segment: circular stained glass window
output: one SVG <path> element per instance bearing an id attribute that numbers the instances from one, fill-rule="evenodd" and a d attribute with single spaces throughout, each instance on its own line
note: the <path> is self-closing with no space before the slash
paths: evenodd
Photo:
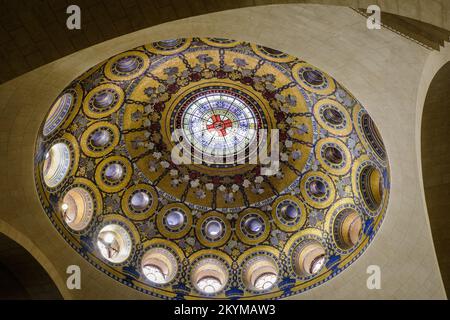
<path id="1" fill-rule="evenodd" d="M 156 247 L 148 250 L 144 255 L 142 262 L 142 270 L 145 276 L 151 283 L 163 285 L 168 283 L 173 280 L 176 275 L 177 269 L 177 261 L 174 255 L 166 249 L 162 248 L 156 248 Z"/>
<path id="2" fill-rule="evenodd" d="M 223 263 L 213 258 L 205 258 L 201 260 L 194 266 L 192 274 L 192 281 L 194 285 L 198 291 L 204 294 L 213 295 L 217 293 L 223 289 L 226 285 L 228 278 L 228 274 L 226 268 Z"/>
<path id="3" fill-rule="evenodd" d="M 44 125 L 43 132 L 44 136 L 47 136 L 54 132 L 64 121 L 69 113 L 70 109 L 74 102 L 74 96 L 70 93 L 65 93 L 56 100 L 51 109 L 47 117 Z"/>
<path id="4" fill-rule="evenodd" d="M 91 220 L 94 212 L 94 201 L 90 193 L 85 189 L 80 187 L 76 187 L 71 189 L 65 194 L 61 208 L 61 213 L 64 220 L 71 229 L 78 231 L 82 230 L 87 227 Z"/>
<path id="5" fill-rule="evenodd" d="M 121 263 L 126 260 L 129 256 L 131 252 L 132 248 L 132 243 L 131 238 L 129 234 L 122 226 L 115 224 L 107 225 L 101 229 L 97 237 L 97 246 L 100 252 L 101 256 L 110 262 L 115 263 Z"/>
<path id="6" fill-rule="evenodd" d="M 224 89 L 205 89 L 187 99 L 177 115 L 176 121 L 181 130 L 181 134 L 183 138 L 185 150 L 195 149 L 192 155 L 195 160 L 211 165 L 220 165 L 234 163 L 236 159 L 247 159 L 246 150 L 253 145 L 257 146 L 257 132 L 263 120 L 255 108 L 257 104 L 241 92 Z"/>
<path id="7" fill-rule="evenodd" d="M 274 259 L 266 255 L 260 254 L 246 262 L 244 265 L 244 270 L 243 278 L 244 282 L 249 290 L 256 291 L 265 291 L 269 290 L 273 288 L 278 279 L 278 269 L 276 263 Z"/>
<path id="8" fill-rule="evenodd" d="M 61 142 L 52 146 L 49 151 L 45 154 L 45 158 L 43 166 L 43 176 L 45 184 L 49 187 L 53 188 L 59 185 L 63 181 L 67 174 L 69 170 L 70 164 L 70 151 L 68 146 L 65 143 Z"/>

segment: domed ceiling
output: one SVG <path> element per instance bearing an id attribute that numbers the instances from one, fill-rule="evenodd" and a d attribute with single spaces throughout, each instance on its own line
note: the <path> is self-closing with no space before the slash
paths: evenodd
<path id="1" fill-rule="evenodd" d="M 88 70 L 63 90 L 51 107 L 37 139 L 35 158 L 35 180 L 42 206 L 55 227 L 75 250 L 98 269 L 120 282 L 147 294 L 166 299 L 199 298 L 282 298 L 314 287 L 334 277 L 355 261 L 372 240 L 384 217 L 389 197 L 389 171 L 386 152 L 378 131 L 369 115 L 350 93 L 326 73 L 299 59 L 274 49 L 249 43 L 217 38 L 193 38 L 158 41 L 117 55 Z"/>

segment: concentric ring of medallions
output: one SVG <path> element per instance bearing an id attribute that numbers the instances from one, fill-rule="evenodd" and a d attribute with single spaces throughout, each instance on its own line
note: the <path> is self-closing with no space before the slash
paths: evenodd
<path id="1" fill-rule="evenodd" d="M 41 125 L 35 151 L 35 179 L 38 195 L 48 217 L 67 242 L 92 265 L 117 281 L 152 296 L 168 299 L 260 299 L 276 299 L 300 293 L 331 279 L 353 263 L 367 247 L 380 226 L 385 214 L 389 193 L 389 169 L 386 158 L 376 152 L 379 136 L 356 100 L 348 103 L 346 89 L 322 72 L 312 73 L 306 78 L 302 73 L 308 65 L 296 58 L 291 61 L 282 62 L 287 55 L 259 45 L 217 38 L 205 39 L 194 38 L 166 41 L 137 48 L 98 64 L 73 81 L 61 94 L 76 91 L 78 99 L 63 118 L 68 105 L 62 105 L 61 114 L 53 119 L 63 119 L 47 137 L 43 135 L 45 123 Z M 280 175 L 262 176 L 259 164 L 246 164 L 220 168 L 197 164 L 181 165 L 172 162 L 170 150 L 174 148 L 170 125 L 182 103 L 198 91 L 219 88 L 237 92 L 256 106 L 250 111 L 267 123 L 267 129 L 280 129 Z M 66 134 L 73 134 L 78 138 L 69 141 L 82 153 L 79 163 L 74 163 L 64 180 L 54 189 L 47 188 L 42 180 L 42 161 L 46 150 Z M 275 284 L 265 291 L 254 290 L 243 282 L 244 263 L 249 251 L 254 258 L 272 256 L 280 266 Z M 220 260 L 225 267 L 226 281 L 220 292 L 206 294 L 190 276 L 197 261 L 210 258 Z M 176 257 L 176 275 L 167 283 L 154 283 L 149 276 L 151 270 L 144 271 L 141 263 L 147 249 L 165 249 Z M 64 221 L 63 204 L 72 203 L 72 199 L 63 199 L 74 188 L 88 189 L 95 209 L 90 222 L 81 224 L 80 230 L 70 229 L 71 219 Z M 118 264 L 105 259 L 105 247 L 97 242 L 107 240 L 105 234 L 97 238 L 99 231 L 123 231 L 103 228 L 111 223 L 123 226 L 135 251 Z M 294 262 L 299 246 L 304 241 L 313 241 L 321 247 L 303 251 L 303 255 L 314 259 L 314 263 L 300 263 L 304 270 L 323 268 L 316 274 L 300 274 Z M 110 141 L 94 134 L 98 121 L 116 125 L 120 130 L 119 141 L 110 152 Z M 352 171 L 327 163 L 323 151 L 327 146 L 340 149 L 345 164 L 351 163 Z M 325 195 L 311 199 L 305 189 L 308 172 L 324 184 Z M 354 214 L 345 220 L 347 212 L 340 210 L 347 207 L 360 213 L 363 221 L 349 233 L 341 232 L 341 238 L 337 240 L 338 225 L 347 227 Z M 120 180 L 101 182 L 108 164 L 123 164 L 113 159 L 122 154 L 131 164 L 107 175 L 113 177 L 120 171 Z M 117 61 L 137 51 L 149 60 L 148 68 L 141 67 L 141 60 L 123 60 L 119 71 Z M 347 139 L 352 139 L 362 159 L 353 159 L 348 154 Z M 379 181 L 380 191 L 371 195 L 364 191 L 374 181 Z M 90 135 L 96 142 L 95 154 L 85 153 Z M 98 97 L 97 105 L 87 103 L 96 94 L 100 94 L 102 89 L 109 89 L 111 94 Z M 213 212 L 229 226 L 224 228 L 208 215 Z M 205 239 L 207 222 L 215 222 L 209 230 L 213 238 Z M 169 220 L 165 219 L 171 209 L 182 213 Z M 231 230 L 223 238 L 214 236 L 218 230 Z M 380 170 L 370 180 L 369 165 Z M 159 188 L 151 197 L 143 196 L 147 189 Z M 334 191 L 341 182 L 345 188 L 345 195 Z M 341 203 L 342 196 L 352 197 L 353 204 Z M 244 223 L 250 218 L 258 218 L 262 217 L 256 224 Z M 339 164 L 337 152 L 327 156 Z M 369 207 L 374 200 L 378 208 L 370 212 Z M 297 69 L 297 79 L 293 79 L 293 66 Z M 314 218 L 323 211 L 325 218 Z M 89 179 L 96 190 L 91 193 Z M 323 251 L 328 259 L 324 266 Z M 184 222 L 175 227 L 173 221 Z M 328 84 L 340 90 L 334 92 Z M 345 184 L 350 178 L 352 186 Z M 334 219 L 341 212 L 341 218 Z"/>
<path id="2" fill-rule="evenodd" d="M 305 224 L 307 217 L 307 213 L 306 208 L 302 201 L 298 198 L 294 196 L 290 195 L 284 195 L 276 199 L 271 206 L 272 208 L 272 214 L 273 220 L 277 226 L 277 227 L 286 232 L 293 232 L 297 231 Z M 298 215 L 294 220 L 290 220 L 285 217 L 281 211 L 281 207 L 285 205 L 292 205 L 296 207 L 299 211 Z"/>
<path id="3" fill-rule="evenodd" d="M 109 225 L 117 225 L 121 227 L 125 230 L 129 237 L 124 245 L 129 248 L 130 252 L 126 258 L 122 261 L 116 263 L 108 260 L 101 254 L 99 249 L 97 245 L 95 245 L 95 252 L 97 257 L 102 260 L 107 264 L 117 266 L 123 266 L 127 264 L 132 258 L 135 253 L 136 249 L 136 243 L 140 241 L 140 237 L 138 232 L 135 226 L 128 220 L 122 216 L 118 214 L 111 214 L 103 217 L 102 221 L 96 227 L 94 235 L 95 242 L 96 242 L 99 234 L 103 228 Z"/>
<path id="4" fill-rule="evenodd" d="M 158 206 L 158 194 L 152 186 L 145 184 L 138 184 L 133 186 L 126 189 L 122 197 L 121 204 L 123 212 L 132 220 L 144 220 L 149 218 L 155 213 Z M 148 203 L 140 208 L 136 208 L 132 203 L 132 197 L 139 193 L 144 193 L 148 198 Z"/>
<path id="5" fill-rule="evenodd" d="M 63 128 L 70 124 L 77 114 L 80 108 L 82 101 L 83 92 L 81 87 L 78 83 L 75 87 L 66 89 L 56 100 L 53 104 L 46 118 L 45 123 L 43 129 L 43 134 L 45 137 L 50 135 L 55 132 L 58 128 L 63 127 Z"/>
<path id="6" fill-rule="evenodd" d="M 196 231 L 196 235 L 201 244 L 208 247 L 218 247 L 222 246 L 227 243 L 232 233 L 231 226 L 228 220 L 223 214 L 215 211 L 213 211 L 202 215 L 200 219 L 197 220 L 195 231 Z M 214 237 L 208 234 L 207 228 L 210 223 L 217 223 L 221 226 L 221 230 L 220 235 Z"/>
<path id="7" fill-rule="evenodd" d="M 112 156 L 101 161 L 98 165 L 95 172 L 95 180 L 100 189 L 105 192 L 110 193 L 114 193 L 119 191 L 125 188 L 128 184 L 132 176 L 133 171 L 132 166 L 129 160 L 122 156 Z M 116 164 L 122 167 L 122 173 L 120 177 L 116 180 L 112 180 L 107 178 L 105 172 L 108 166 L 113 164 Z"/>
<path id="8" fill-rule="evenodd" d="M 185 256 L 183 251 L 176 244 L 171 241 L 164 239 L 159 238 L 155 238 L 150 240 L 145 241 L 142 246 L 142 253 L 138 259 L 138 265 L 141 266 L 142 264 L 142 260 L 148 251 L 154 249 L 162 249 L 166 250 L 172 254 L 175 259 L 176 266 L 174 266 L 177 271 L 174 276 L 171 280 L 165 283 L 160 284 L 151 282 L 150 287 L 153 288 L 157 287 L 161 288 L 171 286 L 180 276 L 180 263 L 184 260 Z M 145 284 L 149 282 L 147 278 L 142 274 L 141 275 Z M 164 295 L 169 293 L 165 291 L 160 293 Z M 176 296 L 173 294 L 169 294 L 169 296 Z"/>
<path id="9" fill-rule="evenodd" d="M 238 278 L 240 285 L 248 292 L 252 294 L 259 294 L 266 293 L 272 291 L 276 291 L 275 288 L 276 284 L 271 288 L 267 290 L 259 290 L 255 289 L 248 283 L 248 279 L 246 279 L 246 274 L 249 260 L 250 261 L 253 259 L 263 258 L 267 258 L 272 259 L 278 270 L 282 270 L 280 263 L 279 255 L 279 251 L 275 250 L 270 246 L 263 246 L 254 247 L 247 250 L 241 254 L 237 261 L 237 264 L 243 267 Z M 281 277 L 278 273 L 278 282 Z"/>
<path id="10" fill-rule="evenodd" d="M 350 134 L 353 128 L 350 115 L 344 106 L 335 100 L 326 98 L 328 99 L 321 99 L 314 105 L 313 110 L 314 116 L 318 123 L 324 128 L 332 134 L 340 136 L 344 136 Z M 342 121 L 341 123 L 334 123 L 327 119 L 325 113 L 327 109 L 329 110 L 333 110 L 339 114 Z"/>
<path id="11" fill-rule="evenodd" d="M 83 152 L 86 156 L 95 158 L 104 156 L 112 152 L 119 142 L 120 136 L 119 128 L 115 125 L 107 121 L 100 122 L 96 122 L 87 128 L 83 133 L 80 140 L 80 145 Z M 97 134 L 103 132 L 109 136 L 108 141 L 101 145 L 96 146 L 93 141 L 93 137 Z"/>
<path id="12" fill-rule="evenodd" d="M 171 204 L 164 206 L 159 212 L 157 216 L 157 227 L 160 233 L 165 237 L 172 239 L 178 239 L 183 237 L 188 234 L 192 226 L 193 220 L 192 214 L 190 209 L 186 205 L 182 203 L 171 203 Z M 169 227 L 166 220 L 167 215 L 175 211 L 181 213 L 183 216 L 183 221 L 181 225 L 176 227 Z"/>
<path id="13" fill-rule="evenodd" d="M 336 87 L 333 79 L 328 75 L 310 64 L 303 62 L 297 64 L 292 67 L 292 74 L 297 83 L 305 89 L 314 93 L 322 95 L 328 95 L 334 92 Z"/>
<path id="14" fill-rule="evenodd" d="M 68 153 L 63 156 L 69 159 L 66 168 L 62 168 L 58 169 L 58 174 L 57 183 L 49 185 L 45 183 L 43 165 L 45 162 L 45 158 L 41 163 L 41 177 L 43 184 L 48 191 L 52 192 L 56 192 L 63 186 L 70 176 L 72 176 L 76 173 L 78 165 L 80 154 L 77 141 L 75 137 L 69 133 L 65 133 L 61 138 L 55 139 L 52 143 L 48 148 L 47 153 L 51 147 L 61 143 L 65 145 L 68 150 L 64 151 Z"/>
<path id="15" fill-rule="evenodd" d="M 386 150 L 380 134 L 375 124 L 367 112 L 358 105 L 353 109 L 353 119 L 357 133 L 364 146 L 369 150 L 373 151 L 373 152 L 382 163 L 385 163 L 387 158 Z"/>
<path id="16" fill-rule="evenodd" d="M 254 208 L 248 208 L 239 213 L 239 217 L 236 222 L 236 234 L 239 239 L 243 242 L 250 245 L 254 245 L 258 244 L 262 242 L 269 236 L 270 230 L 270 223 L 268 218 L 266 214 L 262 211 L 258 209 Z M 257 219 L 262 225 L 262 230 L 254 234 L 253 234 L 248 231 L 246 227 L 246 222 L 250 219 Z"/>
<path id="17" fill-rule="evenodd" d="M 278 50 L 267 47 L 260 45 L 251 44 L 251 46 L 254 52 L 263 58 L 267 59 L 267 60 L 276 62 L 281 63 L 286 63 L 295 60 L 295 57 L 289 55 L 285 53 Z"/>
<path id="18" fill-rule="evenodd" d="M 349 209 L 353 210 L 359 214 L 363 221 L 363 216 L 360 211 L 351 198 L 343 198 L 333 204 L 329 209 L 326 215 L 324 225 L 324 229 L 331 235 L 335 245 L 335 249 L 341 254 L 345 254 L 350 252 L 354 250 L 354 247 L 359 245 L 359 243 L 352 247 L 345 249 L 339 244 L 340 230 L 337 229 L 336 220 L 337 216 L 344 210 Z"/>
<path id="19" fill-rule="evenodd" d="M 351 156 L 350 152 L 345 144 L 341 141 L 335 138 L 325 138 L 318 141 L 315 147 L 315 153 L 316 157 L 319 161 L 322 167 L 328 172 L 335 175 L 344 175 L 350 170 L 352 162 L 351 161 Z M 328 148 L 334 148 L 339 151 L 342 157 L 341 162 L 335 163 L 328 159 L 326 153 Z"/>
<path id="20" fill-rule="evenodd" d="M 114 56 L 114 58 L 110 59 L 105 66 L 105 75 L 110 79 L 114 81 L 124 81 L 133 79 L 138 77 L 144 73 L 150 65 L 150 61 L 148 56 L 144 52 L 135 50 L 136 51 L 128 51 L 118 55 Z"/>
<path id="21" fill-rule="evenodd" d="M 300 187 L 301 193 L 305 199 L 307 203 L 314 207 L 321 209 L 329 206 L 334 201 L 335 197 L 335 189 L 334 184 L 331 178 L 327 175 L 319 171 L 312 171 L 305 174 L 302 178 L 300 183 Z M 316 195 L 311 191 L 313 182 L 317 184 L 316 180 L 317 181 L 323 184 L 325 190 L 323 195 L 321 196 Z"/>
<path id="22" fill-rule="evenodd" d="M 236 46 L 241 43 L 240 42 L 235 40 L 230 39 L 218 38 L 201 38 L 201 40 L 206 44 L 215 47 L 227 48 L 231 48 Z"/>
<path id="23" fill-rule="evenodd" d="M 56 211 L 61 211 L 62 202 L 66 194 L 71 190 L 75 188 L 80 188 L 88 192 L 92 199 L 92 208 L 90 208 L 93 214 L 89 217 L 82 218 L 87 222 L 85 224 L 86 226 L 80 230 L 74 229 L 69 226 L 63 217 L 59 215 L 60 219 L 66 227 L 70 228 L 71 232 L 78 234 L 83 234 L 88 233 L 92 224 L 92 219 L 96 216 L 101 215 L 103 208 L 103 200 L 100 192 L 93 182 L 87 179 L 80 177 L 76 177 L 73 182 L 73 183 L 65 187 L 65 188 L 61 193 L 61 200 L 57 209 L 56 207 Z"/>
<path id="24" fill-rule="evenodd" d="M 124 100 L 125 95 L 122 88 L 112 83 L 106 83 L 108 84 L 103 84 L 91 90 L 86 96 L 83 103 L 83 110 L 86 115 L 91 118 L 97 119 L 106 117 L 117 111 L 121 107 Z"/>
<path id="25" fill-rule="evenodd" d="M 168 55 L 173 55 L 181 52 L 188 48 L 193 40 L 186 38 L 180 39 L 173 39 L 165 40 L 154 42 L 150 44 L 145 45 L 145 48 L 150 52 L 155 54 Z"/>
<path id="26" fill-rule="evenodd" d="M 245 154 L 250 144 L 257 145 L 257 131 L 262 128 L 267 128 L 267 124 L 263 114 L 259 110 L 257 102 L 243 92 L 224 87 L 207 87 L 196 90 L 185 96 L 173 114 L 171 124 L 171 131 L 180 128 L 183 134 L 182 147 L 188 150 L 194 149 L 198 154 L 203 155 L 203 162 L 214 167 L 234 167 L 234 164 L 222 164 L 224 156 L 248 160 Z M 218 150 L 223 150 L 223 154 L 216 156 L 211 155 Z"/>

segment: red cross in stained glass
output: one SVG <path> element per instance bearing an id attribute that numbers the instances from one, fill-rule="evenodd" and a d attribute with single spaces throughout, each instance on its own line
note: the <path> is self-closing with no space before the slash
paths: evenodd
<path id="1" fill-rule="evenodd" d="M 209 131 L 215 131 L 221 136 L 225 136 L 228 134 L 227 133 L 226 129 L 232 127 L 232 122 L 231 120 L 224 117 L 226 119 L 222 120 L 220 115 L 214 115 L 210 118 L 212 119 L 212 123 L 206 126 Z"/>

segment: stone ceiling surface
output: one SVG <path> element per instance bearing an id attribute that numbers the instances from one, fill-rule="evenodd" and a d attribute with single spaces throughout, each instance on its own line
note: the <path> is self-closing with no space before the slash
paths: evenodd
<path id="1" fill-rule="evenodd" d="M 0 16 L 0 83 L 4 82 L 57 59 L 77 51 L 116 37 L 148 27 L 187 17 L 236 8 L 271 4 L 292 3 L 312 3 L 345 6 L 357 8 L 365 8 L 371 4 L 378 4 L 383 11 L 411 18 L 450 30 L 450 3 L 445 0 L 293 0 L 137 0 L 45 0 L 41 1 L 29 0 L 1 0 L 0 5 L 1 9 Z M 67 30 L 66 25 L 66 8 L 72 4 L 79 5 L 82 11 L 82 30 Z"/>

